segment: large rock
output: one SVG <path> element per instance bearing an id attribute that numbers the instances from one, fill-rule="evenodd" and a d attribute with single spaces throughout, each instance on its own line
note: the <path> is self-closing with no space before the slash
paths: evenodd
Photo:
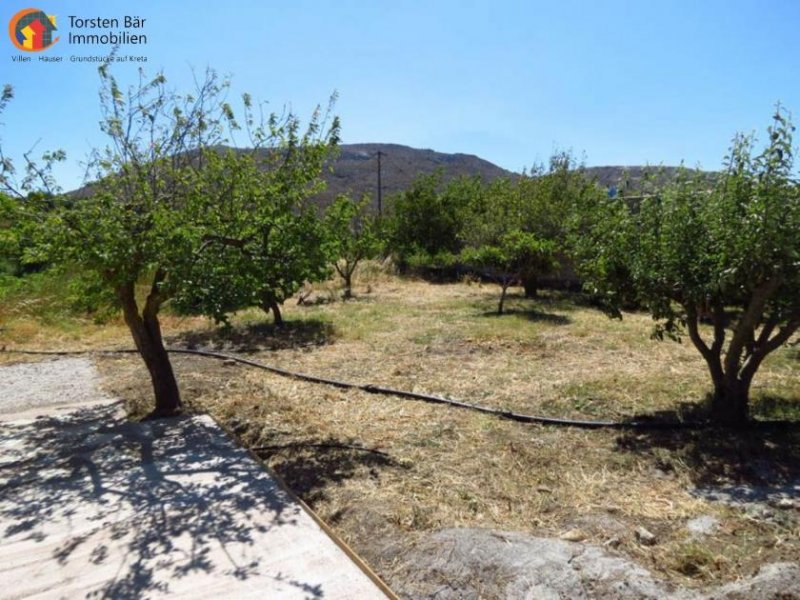
<path id="1" fill-rule="evenodd" d="M 783 600 L 800 599 L 800 565 L 793 563 L 774 563 L 762 567 L 754 577 L 726 585 L 711 593 L 705 597 L 709 600 Z"/>
<path id="2" fill-rule="evenodd" d="M 670 599 L 674 600 L 695 599 L 732 600 L 742 598 L 800 598 L 800 566 L 788 563 L 767 565 L 754 577 L 705 592 L 678 588 L 653 576 L 649 571 L 629 560 L 592 545 L 531 536 L 523 533 L 473 529 L 446 529 L 431 534 L 421 540 L 411 552 L 407 552 L 392 579 L 393 588 L 404 597 L 418 599 L 455 600 L 500 599 L 514 600 L 583 599 L 601 598 L 613 600 Z"/>
<path id="3" fill-rule="evenodd" d="M 525 599 L 586 599 L 590 598 L 635 599 L 690 598 L 689 594 L 682 594 L 655 580 L 648 571 L 623 558 L 613 556 L 598 547 L 553 539 L 535 537 L 522 533 L 472 529 L 448 529 L 434 533 L 420 542 L 414 552 L 408 554 L 399 578 L 407 583 L 398 591 L 411 598 L 435 598 L 439 600 L 462 600 L 484 598 Z"/>

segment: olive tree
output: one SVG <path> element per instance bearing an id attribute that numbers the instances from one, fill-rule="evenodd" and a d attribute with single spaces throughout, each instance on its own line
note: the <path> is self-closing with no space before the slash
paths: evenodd
<path id="1" fill-rule="evenodd" d="M 620 307 L 627 301 L 647 309 L 657 321 L 656 336 L 678 338 L 684 331 L 706 362 L 713 386 L 711 417 L 719 423 L 744 424 L 749 416 L 749 392 L 755 374 L 769 354 L 788 342 L 800 327 L 800 187 L 793 173 L 792 124 L 780 106 L 773 118 L 764 150 L 757 152 L 753 136 L 736 136 L 722 172 L 713 184 L 701 174 L 684 173 L 679 180 L 660 193 L 628 202 L 608 198 L 592 206 L 586 204 L 576 221 L 575 240 L 583 274 L 590 289 L 603 298 L 611 315 L 621 316 Z"/>

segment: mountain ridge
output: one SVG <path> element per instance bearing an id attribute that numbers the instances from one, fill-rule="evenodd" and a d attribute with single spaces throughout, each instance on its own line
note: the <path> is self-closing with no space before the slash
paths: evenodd
<path id="1" fill-rule="evenodd" d="M 366 143 L 339 144 L 336 155 L 325 166 L 322 175 L 327 187 L 312 200 L 325 207 L 339 194 L 348 194 L 356 198 L 369 195 L 373 209 L 377 209 L 378 199 L 378 155 L 381 159 L 381 189 L 384 208 L 391 196 L 408 189 L 418 176 L 433 173 L 440 170 L 444 182 L 463 176 L 480 176 L 486 183 L 501 177 L 513 178 L 520 177 L 521 173 L 508 170 L 476 155 L 465 153 L 447 153 L 425 148 L 415 148 L 398 143 Z M 658 181 L 670 180 L 680 167 L 662 166 L 657 167 L 634 165 L 626 166 L 609 165 L 584 167 L 584 172 L 605 188 L 620 187 L 624 178 L 628 188 L 635 190 L 640 188 L 645 171 L 659 172 Z M 88 184 L 68 194 L 77 197 L 83 197 L 89 194 L 92 186 Z"/>

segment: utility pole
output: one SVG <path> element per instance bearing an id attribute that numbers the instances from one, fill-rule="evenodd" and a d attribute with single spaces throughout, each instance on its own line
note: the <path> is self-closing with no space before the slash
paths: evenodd
<path id="1" fill-rule="evenodd" d="M 383 154 L 380 150 L 377 153 L 377 203 L 379 216 L 382 216 L 382 199 L 381 162 L 381 158 Z"/>

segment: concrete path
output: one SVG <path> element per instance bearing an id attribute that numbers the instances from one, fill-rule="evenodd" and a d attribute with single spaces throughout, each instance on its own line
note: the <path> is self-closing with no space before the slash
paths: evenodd
<path id="1" fill-rule="evenodd" d="M 203 416 L 142 424 L 125 422 L 120 404 L 106 399 L 78 409 L 48 406 L 46 398 L 34 400 L 36 417 L 29 411 L 22 417 L 17 410 L 22 408 L 3 386 L 16 367 L 0 367 L 0 407 L 14 405 L 15 414 L 0 414 L 0 598 L 284 598 L 369 599 L 386 597 L 376 585 L 292 498 L 246 452 L 236 447 L 210 418 Z M 38 363 L 43 373 L 56 362 Z"/>

